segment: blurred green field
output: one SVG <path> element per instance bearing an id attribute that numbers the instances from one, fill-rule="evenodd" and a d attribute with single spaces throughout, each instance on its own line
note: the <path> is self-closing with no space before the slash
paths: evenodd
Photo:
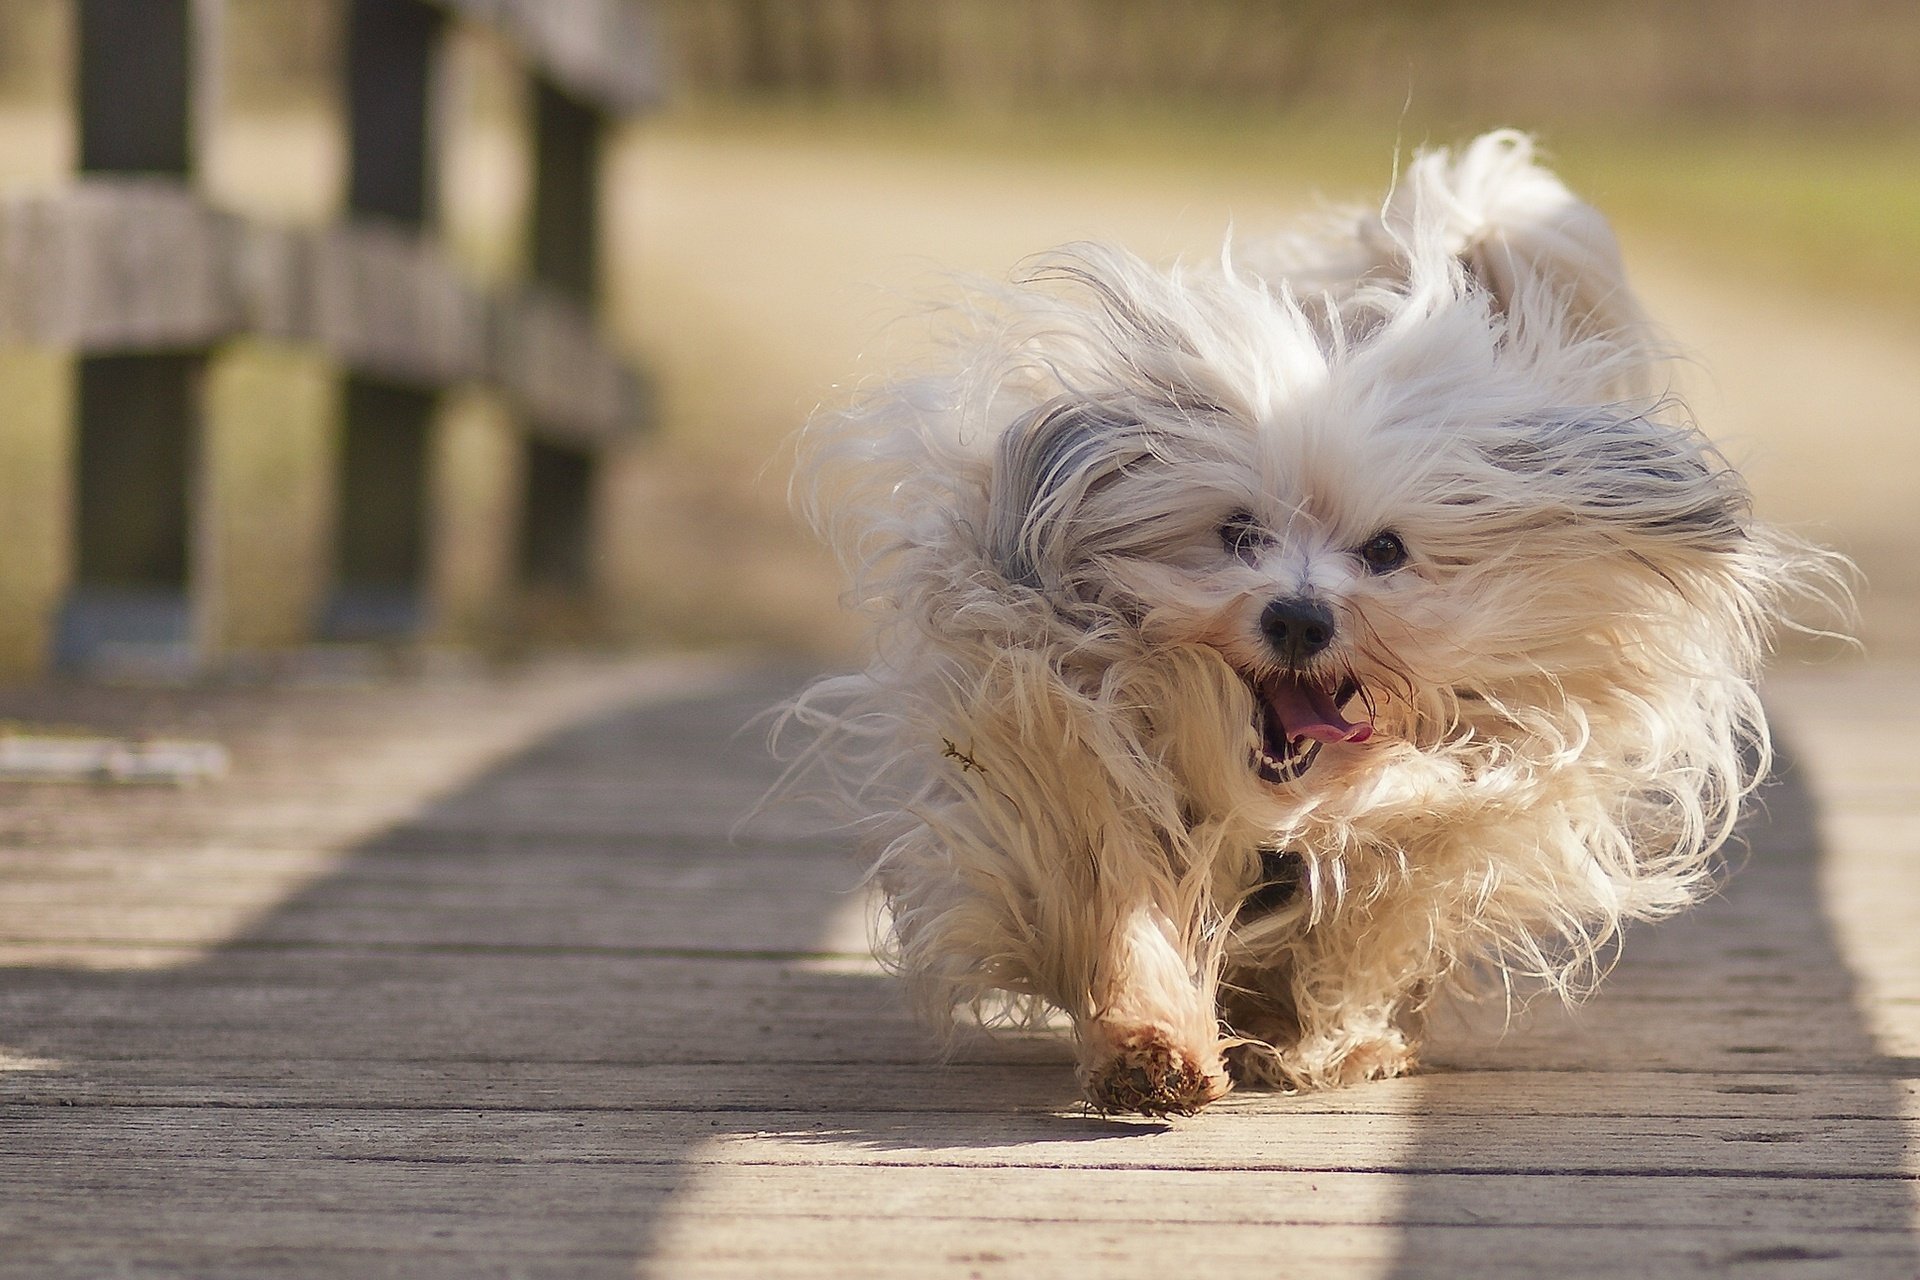
<path id="1" fill-rule="evenodd" d="M 631 270 L 618 282 L 615 316 L 650 360 L 664 390 L 663 441 L 631 483 L 647 487 L 629 539 L 651 588 L 650 632 L 668 640 L 742 639 L 842 653 L 849 633 L 832 604 L 837 576 L 785 513 L 786 444 L 815 407 L 855 380 L 884 373 L 902 341 L 896 320 L 954 270 L 1002 276 L 1027 254 L 1075 237 L 1115 238 L 1154 258 L 1215 251 L 1228 226 L 1254 235 L 1317 203 L 1378 200 L 1400 156 L 1429 141 L 1456 141 L 1500 120 L 1421 125 L 1313 117 L 1262 120 L 1194 112 L 958 113 L 906 107 L 821 108 L 684 107 L 635 129 L 620 152 L 633 215 L 614 230 Z M 1704 424 L 1749 466 L 1763 513 L 1862 559 L 1875 579 L 1868 634 L 1903 646 L 1920 633 L 1920 580 L 1908 566 L 1920 455 L 1920 374 L 1910 357 L 1920 332 L 1920 184 L 1920 128 L 1781 132 L 1696 124 L 1659 132 L 1549 130 L 1541 141 L 1564 177 L 1613 216 L 1640 286 L 1705 369 L 1692 393 Z"/>
<path id="2" fill-rule="evenodd" d="M 1571 186 L 1604 208 L 1625 236 L 1660 236 L 1707 264 L 1745 274 L 1761 269 L 1818 294 L 1850 297 L 1920 318 L 1920 121 L 1851 122 L 1678 120 L 1659 126 L 1630 122 L 1585 129 L 1500 118 L 1359 119 L 1324 111 L 1264 118 L 1255 113 L 1176 108 L 999 113 L 912 106 L 713 103 L 684 107 L 643 128 L 675 143 L 755 141 L 815 151 L 1060 165 L 1064 175 L 1124 175 L 1197 192 L 1263 181 L 1279 191 L 1364 201 L 1378 198 L 1396 152 L 1454 143 L 1492 127 L 1527 127 Z"/>

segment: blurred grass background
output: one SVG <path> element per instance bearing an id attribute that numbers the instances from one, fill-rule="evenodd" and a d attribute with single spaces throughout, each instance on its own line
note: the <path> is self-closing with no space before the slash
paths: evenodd
<path id="1" fill-rule="evenodd" d="M 674 109 L 634 130 L 633 332 L 660 372 L 668 409 L 650 513 L 675 566 L 702 565 L 695 585 L 657 584 L 663 627 L 833 646 L 845 638 L 811 605 L 831 577 L 781 521 L 782 444 L 820 398 L 887 367 L 887 326 L 950 269 L 1003 274 L 1026 254 L 1072 237 L 1116 237 L 1152 256 L 1213 252 L 1228 226 L 1253 236 L 1316 203 L 1377 200 L 1408 151 L 1507 124 L 1535 131 L 1566 178 L 1614 217 L 1641 287 L 1699 363 L 1684 376 L 1704 424 L 1750 469 L 1763 513 L 1856 556 L 1873 576 L 1863 631 L 1878 652 L 1905 650 L 1920 636 L 1920 577 L 1909 566 L 1920 492 L 1920 287 L 1920 8 L 1893 3 L 1709 0 L 1678 6 L 1610 0 L 1578 7 L 1513 0 L 1338 4 L 1247 0 L 952 0 L 930 5 L 888 0 L 669 0 L 660 6 L 678 86 Z"/>
<path id="2" fill-rule="evenodd" d="M 1317 203 L 1377 200 L 1410 149 L 1509 124 L 1535 131 L 1565 177 L 1615 219 L 1637 278 L 1656 312 L 1700 358 L 1688 380 L 1704 425 L 1750 467 L 1764 513 L 1858 557 L 1871 575 L 1864 633 L 1878 652 L 1910 652 L 1920 639 L 1920 576 L 1911 554 L 1920 519 L 1920 6 L 1883 0 L 1701 0 L 1682 6 L 1611 0 L 1579 6 L 1500 0 L 660 0 L 655 6 L 671 90 L 666 108 L 620 131 L 609 159 L 609 323 L 649 367 L 661 394 L 660 432 L 613 474 L 611 578 L 625 583 L 619 634 L 653 644 L 752 643 L 843 656 L 852 639 L 836 605 L 837 573 L 786 512 L 787 444 L 815 405 L 883 369 L 904 341 L 890 325 L 952 269 L 1003 275 L 1027 254 L 1075 237 L 1118 238 L 1152 257 L 1215 252 L 1228 226 L 1252 236 Z M 328 0 L 238 0 L 250 52 L 230 77 L 228 139 L 209 178 L 226 200 L 261 215 L 321 218 L 339 167 L 299 90 L 326 49 Z M 501 271 L 521 230 L 488 217 L 515 180 L 482 129 L 468 129 L 451 161 L 445 232 L 477 274 Z M 35 81 L 35 32 L 54 0 L 0 0 L 0 87 Z M 0 93 L 0 180 L 45 167 L 63 144 Z M 488 76 L 469 76 L 468 95 L 486 107 Z"/>

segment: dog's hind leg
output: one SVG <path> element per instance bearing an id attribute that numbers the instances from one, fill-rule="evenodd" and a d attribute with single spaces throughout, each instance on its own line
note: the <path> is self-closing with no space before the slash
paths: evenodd
<path id="1" fill-rule="evenodd" d="M 1222 1014 L 1241 1040 L 1228 1052 L 1235 1081 L 1252 1087 L 1300 1090 L 1327 1088 L 1404 1075 L 1416 1068 L 1420 1014 L 1431 986 L 1424 980 L 1399 985 L 1390 980 L 1355 983 L 1353 957 L 1361 953 L 1350 944 L 1324 953 L 1311 934 L 1285 953 L 1270 957 L 1268 967 L 1232 967 L 1225 976 Z"/>

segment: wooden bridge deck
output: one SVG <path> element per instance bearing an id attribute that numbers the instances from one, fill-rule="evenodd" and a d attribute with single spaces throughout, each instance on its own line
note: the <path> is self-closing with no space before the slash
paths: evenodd
<path id="1" fill-rule="evenodd" d="M 1861 669 L 1785 674 L 1770 689 L 1793 767 L 1748 828 L 1754 851 L 1722 901 L 1637 937 L 1604 995 L 1573 1017 L 1538 1009 L 1504 1036 L 1464 1019 L 1444 1032 L 1422 1077 L 1314 1097 L 1238 1095 L 1190 1122 L 1102 1120 L 1074 1106 L 1063 1045 L 1044 1036 L 970 1041 L 940 1066 L 865 953 L 854 867 L 832 841 L 768 823 L 730 842 L 727 830 L 770 777 L 747 718 L 781 693 L 783 676 L 690 661 L 544 667 L 510 678 L 453 677 L 382 686 L 180 693 L 29 690 L 0 695 L 0 720 L 216 738 L 233 752 L 231 776 L 192 790 L 0 783 L 0 1277 L 1159 1276 L 1165 1275 L 1898 1277 L 1920 1276 L 1915 1180 L 1920 1173 L 1920 786 L 1909 739 L 1920 718 L 1920 673 Z"/>

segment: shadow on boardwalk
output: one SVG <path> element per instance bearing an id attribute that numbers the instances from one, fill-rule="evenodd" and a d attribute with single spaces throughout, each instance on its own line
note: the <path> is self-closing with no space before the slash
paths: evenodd
<path id="1" fill-rule="evenodd" d="M 1671 923 L 1632 932 L 1620 965 L 1591 1005 L 1570 1013 L 1546 1009 L 1503 1038 L 1487 1019 L 1440 1038 L 1420 1090 L 1421 1120 L 1402 1162 L 1396 1280 L 1492 1272 L 1537 1276 L 1716 1274 L 1910 1278 L 1920 1275 L 1902 1079 L 1920 1075 L 1920 1062 L 1883 1056 L 1860 1014 L 1858 987 L 1822 902 L 1822 826 L 1807 772 L 1783 749 L 1775 776 L 1742 818 L 1733 873 L 1722 895 Z M 1508 1114 L 1487 1114 L 1459 1104 L 1487 1072 L 1529 1070 Z M 1666 1091 L 1699 1080 L 1741 1124 L 1731 1131 L 1698 1124 L 1717 1109 L 1682 1110 Z M 1515 1125 L 1526 1125 L 1531 1150 L 1505 1169 L 1472 1156 Z M 1700 1230 L 1703 1221 L 1739 1228 L 1733 1240 Z M 1608 1076 L 1637 1095 L 1624 1107 Z M 1526 1123 L 1541 1115 L 1565 1117 L 1556 1127 Z M 1614 1230 L 1595 1232 L 1595 1219 L 1613 1219 Z"/>
<path id="2" fill-rule="evenodd" d="M 834 841 L 775 826 L 730 846 L 723 833 L 772 777 L 757 734 L 740 727 L 779 695 L 781 681 L 763 677 L 725 695 L 613 708 L 548 736 L 376 837 L 218 948 L 173 969 L 0 968 L 0 1044 L 21 1070 L 0 1071 L 0 1276 L 616 1276 L 648 1258 L 715 1144 L 797 1139 L 828 1163 L 971 1160 L 1039 1172 L 1076 1141 L 1166 1132 L 1076 1112 L 1064 1047 L 1043 1037 L 971 1043 L 939 1067 L 888 982 L 853 954 L 856 868 Z M 1814 1179 L 1753 1176 L 1723 1129 L 1696 1131 L 1661 1103 L 1660 1079 L 1744 1059 L 1760 1074 L 1724 1086 L 1750 1143 L 1799 1143 L 1813 1168 L 1832 1164 L 1831 1120 L 1877 1121 L 1900 1133 L 1901 1094 L 1847 1001 L 1852 990 L 1819 903 L 1813 798 L 1791 773 L 1751 832 L 1755 855 L 1718 912 L 1739 914 L 1732 929 L 1677 926 L 1636 938 L 1616 988 L 1573 1023 L 1442 1044 L 1443 1069 L 1420 1085 L 1412 1143 L 1392 1172 L 1397 1276 L 1594 1273 L 1668 1275 L 1677 1256 L 1712 1274 L 1841 1265 L 1847 1276 L 1914 1275 L 1908 1181 L 1884 1148 L 1842 1155 L 1847 1169 Z M 883 1271 L 911 1226 L 823 1169 L 819 1212 L 874 1220 L 809 1263 L 797 1237 L 788 1272 Z M 1477 1158 L 1479 1139 L 1544 1113 L 1562 1117 L 1521 1168 Z M 1751 988 L 1757 1026 L 1702 1026 L 1692 1009 L 1719 1007 L 1729 982 Z M 1647 1090 L 1632 1113 L 1592 1098 L 1596 1072 L 1634 1072 Z M 1750 1244 L 1691 1243 L 1684 1220 L 1748 1223 Z M 1708 1175 L 1715 1203 L 1671 1212 L 1680 1170 Z M 1018 1263 L 1019 1251 L 984 1209 L 970 1236 Z M 1483 1099 L 1510 1071 L 1522 1083 L 1510 1115 L 1488 1115 Z M 243 861 L 252 834 L 186 827 L 165 839 L 227 841 Z M 1163 1270 L 1156 1222 L 1122 1227 Z M 1806 1246 L 1809 1218 L 1834 1224 L 1832 1254 Z M 1617 1206 L 1618 1229 L 1594 1241 L 1595 1201 Z M 1819 1096 L 1833 1063 L 1848 1075 L 1844 1101 Z M 1231 1151 L 1187 1165 L 1235 1178 Z M 956 1253 L 937 1269 L 964 1276 L 979 1265 Z M 1646 1160 L 1621 1159 L 1622 1143 L 1645 1143 Z"/>
<path id="3" fill-rule="evenodd" d="M 577 1276 L 629 1274 L 683 1176 L 687 1151 L 733 1124 L 739 1112 L 856 1104 L 817 1063 L 848 1041 L 885 1042 L 903 1059 L 923 1049 L 878 977 L 817 952 L 822 922 L 845 908 L 859 869 L 819 840 L 728 847 L 727 824 L 769 779 L 759 736 L 739 730 L 779 689 L 763 677 L 736 695 L 614 709 L 551 735 L 360 847 L 240 935 L 180 967 L 111 972 L 111 947 L 83 968 L 0 968 L 0 1045 L 23 1070 L 1 1071 L 0 1276 L 237 1275 Z M 218 817 L 167 834 L 170 843 L 231 842 L 243 864 L 249 838 L 267 847 L 291 833 L 221 831 Z M 77 802 L 138 807 L 148 794 L 66 792 Z"/>

